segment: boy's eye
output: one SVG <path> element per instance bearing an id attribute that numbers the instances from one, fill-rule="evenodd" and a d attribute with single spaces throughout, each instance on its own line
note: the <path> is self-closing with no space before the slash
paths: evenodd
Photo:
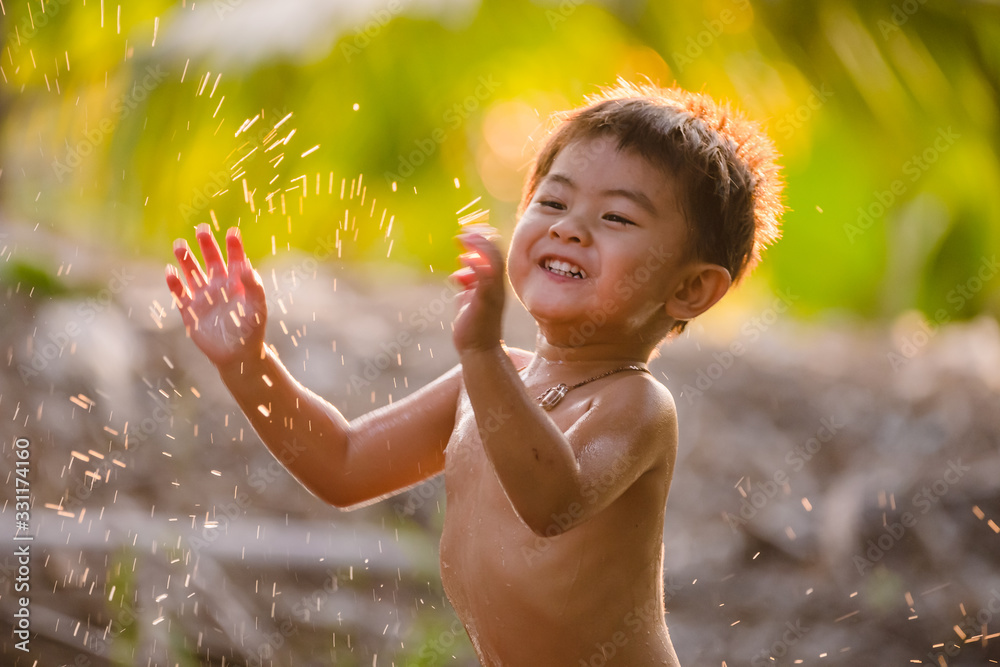
<path id="1" fill-rule="evenodd" d="M 619 223 L 625 226 L 630 225 L 634 225 L 636 224 L 632 221 L 616 214 L 608 214 L 604 216 L 606 220 Z"/>
<path id="2" fill-rule="evenodd" d="M 540 206 L 553 208 L 558 210 L 562 210 L 566 207 L 561 203 L 556 201 L 548 200 L 542 200 L 538 202 Z"/>

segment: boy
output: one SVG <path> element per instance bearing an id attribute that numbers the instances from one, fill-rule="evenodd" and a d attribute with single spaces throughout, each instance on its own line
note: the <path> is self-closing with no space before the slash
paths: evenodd
<path id="1" fill-rule="evenodd" d="M 265 293 L 243 252 L 238 230 L 228 230 L 228 269 L 206 224 L 195 232 L 208 270 L 205 274 L 182 239 L 173 246 L 188 286 L 170 266 L 166 279 L 192 339 L 207 355 L 268 448 L 313 494 L 340 508 L 353 507 L 379 499 L 445 471 L 447 508 L 440 549 L 442 583 L 482 662 L 489 667 L 620 665 L 634 667 L 678 664 L 664 621 L 662 574 L 662 522 L 677 448 L 677 423 L 672 395 L 646 368 L 661 340 L 716 303 L 778 235 L 780 188 L 772 145 L 755 127 L 700 94 L 620 84 L 563 119 L 540 152 L 528 179 L 506 261 L 487 234 L 467 231 L 456 237 L 469 249 L 453 276 L 462 286 L 452 333 L 461 363 L 412 395 L 351 421 L 295 381 L 264 342 Z M 505 271 L 515 294 L 539 325 L 535 352 L 504 347 L 501 331 Z"/>

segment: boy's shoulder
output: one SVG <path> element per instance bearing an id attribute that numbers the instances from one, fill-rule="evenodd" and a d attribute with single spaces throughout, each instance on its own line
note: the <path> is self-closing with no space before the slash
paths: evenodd
<path id="1" fill-rule="evenodd" d="M 655 422 L 661 425 L 676 425 L 676 407 L 671 391 L 651 373 L 623 374 L 596 398 L 603 408 L 609 408 L 613 411 L 620 409 L 637 425 L 650 422 Z M 515 367 L 520 369 L 527 365 L 534 356 L 532 352 L 519 348 L 507 347 L 507 352 Z"/>
<path id="2" fill-rule="evenodd" d="M 671 391 L 651 372 L 649 373 L 630 373 L 623 375 L 619 381 L 608 387 L 600 399 L 609 406 L 622 409 L 635 421 L 637 426 L 645 422 L 652 422 L 662 426 L 676 424 L 676 407 Z"/>

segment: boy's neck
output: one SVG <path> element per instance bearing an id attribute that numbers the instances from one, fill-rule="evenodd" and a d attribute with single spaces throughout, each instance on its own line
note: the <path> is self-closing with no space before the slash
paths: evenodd
<path id="1" fill-rule="evenodd" d="M 553 344 L 540 331 L 537 335 L 535 353 L 529 365 L 532 370 L 557 370 L 586 372 L 607 370 L 613 366 L 623 366 L 633 364 L 647 364 L 655 346 L 613 344 L 598 342 L 592 342 L 576 346 Z"/>

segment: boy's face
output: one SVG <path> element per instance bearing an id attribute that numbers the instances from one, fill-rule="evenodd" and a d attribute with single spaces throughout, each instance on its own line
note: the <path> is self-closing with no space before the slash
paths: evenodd
<path id="1" fill-rule="evenodd" d="M 580 335 L 602 336 L 640 333 L 655 321 L 669 319 L 664 304 L 680 283 L 685 265 L 686 222 L 676 192 L 674 179 L 632 151 L 618 151 L 615 136 L 578 140 L 559 153 L 528 204 L 515 229 L 508 254 L 508 274 L 516 295 L 543 329 L 575 337 L 580 345 Z"/>

